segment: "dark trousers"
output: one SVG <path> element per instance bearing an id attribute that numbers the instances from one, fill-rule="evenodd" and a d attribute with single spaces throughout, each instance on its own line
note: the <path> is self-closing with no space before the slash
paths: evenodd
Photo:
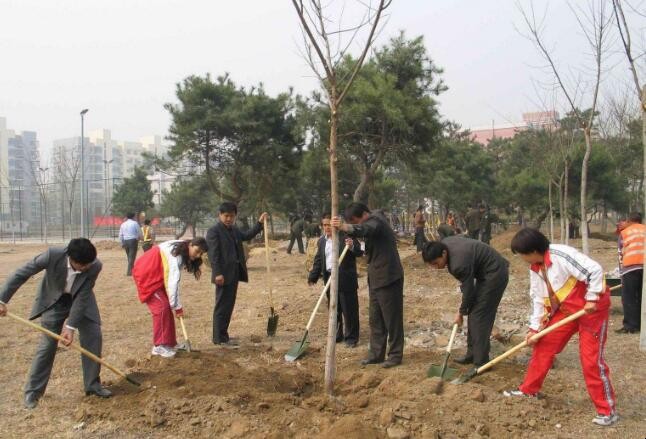
<path id="1" fill-rule="evenodd" d="M 423 249 L 424 244 L 427 242 L 423 227 L 416 227 L 415 230 L 415 243 L 417 251 L 417 252 L 421 252 Z"/>
<path id="2" fill-rule="evenodd" d="M 138 239 L 130 239 L 128 240 L 124 240 L 124 247 L 127 257 L 127 276 L 130 276 L 132 271 L 138 249 Z"/>
<path id="3" fill-rule="evenodd" d="M 218 344 L 223 343 L 227 343 L 229 340 L 228 328 L 230 323 L 236 300 L 238 285 L 238 279 L 222 286 L 216 286 L 215 296 L 216 296 L 213 314 L 213 334 L 212 342 Z"/>
<path id="4" fill-rule="evenodd" d="M 642 294 L 643 269 L 628 272 L 622 276 L 622 286 L 621 295 L 624 315 L 623 322 L 623 327 L 630 330 L 640 330 Z"/>
<path id="5" fill-rule="evenodd" d="M 339 285 L 337 308 L 337 331 L 336 342 L 343 341 L 348 344 L 356 344 L 359 339 L 359 309 L 357 288 L 343 288 Z M 329 272 L 324 275 L 323 281 L 326 283 L 330 276 Z M 329 305 L 330 294 L 328 289 L 327 295 Z"/>
<path id="6" fill-rule="evenodd" d="M 404 340 L 403 317 L 403 276 L 402 278 L 384 287 L 373 289 L 369 287 L 369 309 L 370 343 L 369 358 L 381 361 L 385 359 L 387 344 L 389 344 L 388 359 L 397 362 L 401 362 L 403 356 Z"/>
<path id="7" fill-rule="evenodd" d="M 25 393 L 34 393 L 40 396 L 44 393 L 50 377 L 58 345 L 58 341 L 48 336 L 43 334 L 32 362 L 28 378 L 24 388 Z M 71 296 L 64 293 L 56 303 L 41 315 L 41 326 L 57 334 L 61 333 L 63 325 L 69 314 L 72 303 Z M 101 357 L 102 339 L 100 324 L 85 318 L 78 327 L 79 342 L 82 347 L 96 355 Z M 100 376 L 100 365 L 81 354 L 84 387 L 85 391 L 101 390 Z"/>
<path id="8" fill-rule="evenodd" d="M 491 281 L 476 281 L 476 300 L 468 315 L 467 330 L 467 356 L 472 356 L 474 365 L 479 366 L 483 365 L 489 361 L 490 343 L 490 338 L 497 311 L 498 306 L 508 282 L 508 273 L 506 270 L 498 275 L 494 275 L 495 280 Z"/>
<path id="9" fill-rule="evenodd" d="M 287 254 L 291 253 L 295 241 L 296 241 L 298 245 L 299 253 L 304 254 L 304 248 L 303 244 L 302 237 L 300 234 L 296 234 L 292 232 L 290 234 L 290 241 L 287 250 Z"/>

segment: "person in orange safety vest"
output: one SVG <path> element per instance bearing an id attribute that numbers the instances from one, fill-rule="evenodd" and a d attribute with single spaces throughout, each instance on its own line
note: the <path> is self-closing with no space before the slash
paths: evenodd
<path id="1" fill-rule="evenodd" d="M 618 246 L 620 261 L 620 272 L 622 280 L 622 288 L 621 293 L 624 315 L 623 326 L 614 332 L 621 333 L 635 333 L 640 331 L 640 317 L 642 297 L 642 289 L 644 258 L 644 249 L 646 237 L 646 225 L 642 224 L 641 214 L 637 211 L 629 214 L 619 235 Z"/>

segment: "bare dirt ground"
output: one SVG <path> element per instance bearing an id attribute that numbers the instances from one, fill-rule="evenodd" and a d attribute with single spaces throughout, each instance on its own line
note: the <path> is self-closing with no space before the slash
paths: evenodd
<path id="1" fill-rule="evenodd" d="M 617 395 L 621 423 L 605 430 L 590 423 L 595 411 L 588 398 L 579 364 L 576 336 L 558 358 L 544 385 L 545 400 L 506 400 L 500 391 L 517 386 L 524 374 L 528 351 L 463 385 L 444 384 L 444 392 L 435 395 L 436 381 L 425 378 L 429 364 L 440 363 L 451 326 L 450 322 L 460 300 L 456 281 L 445 272 L 428 271 L 407 241 L 399 249 L 406 270 L 405 291 L 406 350 L 402 366 L 387 370 L 374 366 L 362 368 L 358 363 L 367 353 L 367 287 L 364 273 L 360 278 L 361 344 L 354 350 L 339 344 L 337 351 L 338 369 L 335 401 L 322 396 L 326 316 L 321 309 L 310 334 L 312 343 L 308 354 L 292 364 L 285 364 L 283 354 L 298 340 L 322 286 L 312 289 L 307 286 L 303 255 L 285 255 L 283 243 L 274 243 L 275 302 L 280 319 L 277 336 L 270 340 L 265 333 L 269 308 L 262 248 L 251 249 L 250 284 L 241 284 L 230 332 L 242 342 L 239 350 L 217 348 L 210 343 L 214 293 L 207 273 L 199 282 L 185 275 L 182 281 L 182 298 L 187 314 L 186 325 L 197 353 L 184 353 L 169 361 L 151 357 L 151 320 L 146 307 L 137 301 L 135 287 L 125 273 L 125 254 L 111 243 L 97 243 L 104 268 L 95 289 L 103 319 L 104 359 L 134 374 L 144 385 L 136 389 L 104 368 L 103 381 L 116 394 L 109 401 L 83 396 L 79 354 L 60 348 L 47 391 L 36 411 L 22 408 L 22 388 L 39 335 L 7 318 L 0 320 L 0 437 L 201 437 L 304 438 L 308 437 L 379 438 L 468 438 L 491 437 L 573 438 L 594 437 L 643 438 L 646 434 L 645 353 L 638 351 L 638 335 L 616 335 L 612 330 L 621 326 L 620 298 L 614 298 L 606 353 Z M 493 243 L 512 263 L 511 281 L 498 312 L 497 337 L 513 343 L 521 339 L 529 307 L 527 269 L 507 250 L 512 231 L 496 237 Z M 43 245 L 4 245 L 0 245 L 0 281 L 25 261 L 44 249 Z M 38 278 L 27 283 L 11 301 L 10 310 L 27 317 Z M 614 243 L 592 240 L 593 256 L 609 271 L 617 264 Z M 465 342 L 464 333 L 459 335 L 453 355 L 462 354 Z M 501 353 L 512 345 L 493 341 L 493 354 Z"/>

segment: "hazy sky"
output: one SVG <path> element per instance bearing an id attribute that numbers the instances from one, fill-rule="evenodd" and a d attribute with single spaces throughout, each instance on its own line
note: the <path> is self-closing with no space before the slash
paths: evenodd
<path id="1" fill-rule="evenodd" d="M 148 134 L 166 134 L 170 119 L 162 104 L 174 100 L 175 84 L 188 75 L 211 73 L 214 77 L 228 71 L 237 84 L 250 85 L 262 81 L 269 93 L 278 93 L 293 85 L 299 93 L 306 93 L 318 86 L 298 52 L 301 40 L 297 19 L 290 0 L 0 0 L 0 116 L 7 117 L 10 129 L 37 131 L 42 147 L 49 148 L 53 139 L 80 135 L 80 110 L 87 107 L 86 129 L 110 128 L 114 139 L 133 140 Z M 470 127 L 520 120 L 521 112 L 536 110 L 540 102 L 532 80 L 549 81 L 549 75 L 538 67 L 544 65 L 531 43 L 518 34 L 523 22 L 514 0 L 393 0 L 387 24 L 378 41 L 379 46 L 403 29 L 410 37 L 423 35 L 430 57 L 445 70 L 443 77 L 450 90 L 440 97 L 441 112 L 445 117 Z M 574 75 L 583 67 L 590 66 L 589 50 L 566 1 L 549 1 L 545 35 L 559 65 Z M 620 54 L 610 55 L 604 93 L 616 90 L 629 78 Z M 645 18 L 627 9 L 635 29 L 635 46 L 643 51 L 646 39 Z M 628 0 L 639 11 L 646 11 L 645 0 Z M 539 0 L 536 7 L 542 11 L 548 2 Z"/>

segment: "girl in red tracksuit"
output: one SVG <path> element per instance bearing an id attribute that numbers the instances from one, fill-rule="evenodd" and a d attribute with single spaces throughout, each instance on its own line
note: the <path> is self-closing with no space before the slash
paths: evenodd
<path id="1" fill-rule="evenodd" d="M 604 358 L 610 303 L 610 292 L 604 283 L 602 267 L 596 262 L 572 247 L 552 244 L 542 233 L 534 229 L 525 228 L 519 231 L 511 241 L 511 250 L 530 265 L 530 294 L 533 306 L 527 338 L 528 344 L 534 348 L 523 383 L 515 390 L 505 391 L 504 396 L 537 396 L 557 354 L 561 352 L 574 333 L 579 333 L 580 360 L 588 392 L 596 409 L 597 415 L 592 421 L 597 425 L 608 426 L 617 422 L 614 391 L 610 381 L 610 372 Z M 547 327 L 582 309 L 586 309 L 585 315 L 557 329 L 535 342 L 529 342 L 530 336 Z"/>
<path id="2" fill-rule="evenodd" d="M 192 240 L 172 240 L 153 247 L 135 262 L 132 273 L 138 292 L 139 300 L 147 305 L 153 318 L 153 345 L 152 354 L 168 358 L 174 356 L 176 351 L 176 337 L 173 310 L 178 318 L 184 315 L 179 295 L 179 285 L 182 267 L 191 274 L 192 272 L 197 280 L 201 274 L 202 254 L 207 251 L 207 244 L 205 238 L 199 237 Z"/>

